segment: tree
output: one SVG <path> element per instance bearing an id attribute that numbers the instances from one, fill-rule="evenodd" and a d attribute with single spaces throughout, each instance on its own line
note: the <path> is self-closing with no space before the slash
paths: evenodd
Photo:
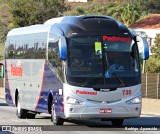
<path id="1" fill-rule="evenodd" d="M 85 10 L 82 8 L 78 8 L 76 9 L 77 15 L 84 15 L 85 14 Z"/>
<path id="2" fill-rule="evenodd" d="M 122 14 L 121 12 L 121 17 L 123 21 L 127 26 L 131 25 L 131 24 L 136 22 L 140 17 L 140 14 L 137 7 L 135 6 L 137 5 L 131 4 L 127 4 L 123 9 Z"/>
<path id="3" fill-rule="evenodd" d="M 13 0 L 11 3 L 11 9 L 13 16 L 14 20 L 13 22 L 15 27 L 21 27 L 25 26 L 39 23 L 43 23 L 47 20 L 54 17 L 60 16 L 64 13 L 63 12 L 67 10 L 67 8 L 64 2 L 64 0 Z"/>
<path id="4" fill-rule="evenodd" d="M 153 45 L 151 49 L 155 56 L 155 58 L 160 60 L 160 34 L 157 34 L 155 38 L 155 42 L 154 40 L 155 45 L 154 46 Z"/>
<path id="5" fill-rule="evenodd" d="M 115 5 L 109 8 L 107 14 L 108 12 L 108 15 L 113 17 L 117 20 L 121 22 L 123 22 L 121 15 L 123 11 L 123 7 L 119 5 L 117 6 Z"/>
<path id="6" fill-rule="evenodd" d="M 145 72 L 148 73 L 159 73 L 160 71 L 160 64 L 159 60 L 154 57 L 155 56 L 150 56 L 150 57 L 147 61 L 145 67 Z"/>
<path id="7" fill-rule="evenodd" d="M 154 42 L 155 44 L 155 45 L 151 47 L 151 52 L 152 50 L 153 55 L 150 55 L 150 57 L 148 61 L 146 63 L 145 72 L 155 73 L 159 73 L 160 71 L 160 34 L 157 34 L 157 35 Z"/>
<path id="8" fill-rule="evenodd" d="M 0 2 L 0 42 L 4 42 L 5 40 L 5 38 L 7 34 L 8 30 L 10 30 L 11 29 L 13 25 L 12 24 L 12 14 L 10 12 L 10 7 L 4 2 Z"/>
<path id="9" fill-rule="evenodd" d="M 38 0 L 41 1 L 41 7 L 40 12 L 41 10 L 40 14 L 42 19 L 41 22 L 45 22 L 47 20 L 51 18 L 59 16 L 63 16 L 65 11 L 66 11 L 68 7 L 66 6 L 65 1 L 66 0 Z"/>
<path id="10" fill-rule="evenodd" d="M 155 42 L 154 40 L 155 45 L 159 50 L 160 48 L 160 34 L 157 34 L 155 38 Z"/>
<path id="11" fill-rule="evenodd" d="M 160 7 L 160 0 L 146 0 L 149 1 L 145 3 L 146 6 L 148 11 L 151 13 L 160 13 L 160 9 L 159 11 Z"/>

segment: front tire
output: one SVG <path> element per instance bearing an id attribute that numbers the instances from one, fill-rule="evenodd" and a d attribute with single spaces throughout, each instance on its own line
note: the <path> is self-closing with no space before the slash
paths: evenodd
<path id="1" fill-rule="evenodd" d="M 52 120 L 54 125 L 63 125 L 64 121 L 63 119 L 56 115 L 54 104 L 52 106 L 51 112 L 52 110 L 51 115 L 51 120 Z"/>
<path id="2" fill-rule="evenodd" d="M 17 109 L 16 113 L 18 118 L 23 119 L 27 117 L 27 110 L 21 108 L 19 96 L 18 94 L 17 99 Z"/>
<path id="3" fill-rule="evenodd" d="M 124 121 L 123 119 L 116 119 L 111 121 L 113 126 L 122 126 Z"/>

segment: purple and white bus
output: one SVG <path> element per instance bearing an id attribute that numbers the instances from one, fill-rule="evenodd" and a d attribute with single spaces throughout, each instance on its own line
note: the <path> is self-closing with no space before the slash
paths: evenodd
<path id="1" fill-rule="evenodd" d="M 111 17 L 105 16 L 99 16 L 93 15 L 91 16 L 66 16 L 49 20 L 43 24 L 13 29 L 8 32 L 5 49 L 5 94 L 6 100 L 8 104 L 17 107 L 17 116 L 20 118 L 35 118 L 35 115 L 41 113 L 49 113 L 54 124 L 62 126 L 65 120 L 74 119 L 98 119 L 111 121 L 113 125 L 122 125 L 124 120 L 125 119 L 139 117 L 141 113 L 141 76 L 139 55 L 138 46 L 138 38 L 130 32 L 128 28 Z M 144 47 L 142 56 L 145 61 L 149 56 L 148 43 L 141 37 L 141 43 Z"/>

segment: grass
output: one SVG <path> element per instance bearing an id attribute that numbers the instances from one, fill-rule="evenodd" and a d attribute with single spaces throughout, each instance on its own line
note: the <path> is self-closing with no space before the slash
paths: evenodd
<path id="1" fill-rule="evenodd" d="M 4 60 L 4 52 L 5 48 L 3 44 L 2 46 L 0 43 L 0 61 L 3 60 Z"/>

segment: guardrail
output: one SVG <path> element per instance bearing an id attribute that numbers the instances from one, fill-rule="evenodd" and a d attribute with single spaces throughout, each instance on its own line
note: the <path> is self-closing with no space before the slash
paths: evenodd
<path id="1" fill-rule="evenodd" d="M 160 74 L 158 73 L 146 73 L 142 74 L 142 97 L 144 98 L 159 99 L 160 99 Z"/>

